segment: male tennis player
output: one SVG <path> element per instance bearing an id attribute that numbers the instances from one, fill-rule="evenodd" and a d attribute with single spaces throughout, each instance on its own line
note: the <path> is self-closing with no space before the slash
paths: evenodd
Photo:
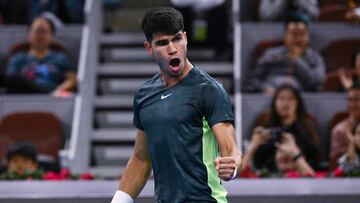
<path id="1" fill-rule="evenodd" d="M 238 169 L 240 170 L 242 159 L 242 154 L 236 145 L 233 124 L 233 116 L 230 98 L 222 86 L 200 68 L 190 63 L 187 57 L 187 38 L 186 33 L 183 29 L 183 18 L 180 12 L 172 8 L 163 7 L 152 10 L 145 14 L 141 23 L 146 39 L 144 45 L 147 52 L 154 57 L 156 62 L 160 69 L 160 73 L 144 83 L 137 91 L 134 98 L 134 125 L 138 128 L 137 132 L 134 151 L 128 163 L 118 189 L 113 198 L 112 203 L 132 203 L 133 199 L 137 197 L 147 180 L 152 168 L 154 173 L 155 189 L 155 201 L 159 203 L 202 202 L 214 202 L 225 203 L 227 192 L 221 184 L 221 179 L 227 181 L 236 177 Z"/>

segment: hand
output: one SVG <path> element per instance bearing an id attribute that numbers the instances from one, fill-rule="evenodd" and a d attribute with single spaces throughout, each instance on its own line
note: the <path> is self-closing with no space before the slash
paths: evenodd
<path id="1" fill-rule="evenodd" d="M 261 145 L 266 143 L 270 137 L 269 132 L 264 128 L 260 126 L 259 126 L 254 129 L 252 137 L 250 143 L 249 148 L 253 148 L 255 150 Z"/>
<path id="2" fill-rule="evenodd" d="M 348 73 L 344 68 L 340 68 L 337 72 L 341 82 L 343 86 L 346 90 L 350 89 L 351 85 L 352 87 L 353 82 L 351 76 L 352 75 Z"/>
<path id="3" fill-rule="evenodd" d="M 218 176 L 223 180 L 227 181 L 231 180 L 237 167 L 235 161 L 236 160 L 232 157 L 219 157 L 215 159 L 214 164 L 218 172 Z"/>
<path id="4" fill-rule="evenodd" d="M 280 143 L 275 143 L 275 145 L 278 149 L 279 150 L 287 154 L 292 157 L 300 153 L 300 149 L 299 148 L 296 144 L 295 140 L 292 134 L 288 133 L 283 133 L 282 138 L 282 142 Z"/>
<path id="5" fill-rule="evenodd" d="M 53 91 L 52 94 L 53 96 L 58 97 L 67 97 L 73 95 L 73 93 L 69 91 L 58 89 L 57 89 Z"/>
<path id="6" fill-rule="evenodd" d="M 305 49 L 299 46 L 292 46 L 288 48 L 288 57 L 293 60 L 297 60 L 297 59 L 301 58 L 301 57 L 303 54 L 305 50 L 303 50 Z"/>

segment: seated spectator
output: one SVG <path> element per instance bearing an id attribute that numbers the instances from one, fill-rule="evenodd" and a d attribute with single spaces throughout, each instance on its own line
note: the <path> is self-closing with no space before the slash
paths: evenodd
<path id="1" fill-rule="evenodd" d="M 21 52 L 16 54 L 10 58 L 6 70 L 7 89 L 9 93 L 52 93 L 55 95 L 65 95 L 75 90 L 76 84 L 76 75 L 68 58 L 61 52 L 50 50 L 49 46 L 53 40 L 55 29 L 51 21 L 43 17 L 39 17 L 34 20 L 29 29 L 28 38 L 30 45 L 29 51 L 25 52 Z"/>
<path id="2" fill-rule="evenodd" d="M 20 141 L 11 145 L 8 149 L 6 155 L 6 162 L 5 173 L 8 174 L 16 174 L 17 176 L 21 176 L 25 174 L 26 173 L 30 173 L 34 172 L 39 169 L 39 164 L 37 160 L 37 151 L 34 145 L 31 143 L 27 141 Z"/>
<path id="3" fill-rule="evenodd" d="M 302 176 L 314 176 L 315 172 L 314 170 L 307 161 L 304 157 L 300 149 L 296 143 L 293 135 L 289 133 L 281 133 L 281 139 L 274 143 L 276 147 L 275 157 L 273 158 L 275 163 L 275 168 L 270 171 L 272 176 L 283 176 L 288 173 L 293 172 L 298 172 Z M 266 144 L 268 140 L 275 139 L 271 134 L 270 130 L 259 127 L 254 130 L 254 134 L 248 147 L 247 151 L 244 156 L 244 164 L 249 167 L 252 165 L 251 162 L 253 160 L 255 153 L 261 145 Z M 252 169 L 256 174 L 258 169 L 254 168 L 256 169 Z"/>
<path id="4" fill-rule="evenodd" d="M 245 85 L 244 90 L 248 92 L 258 92 L 260 91 L 272 95 L 276 88 L 284 84 L 290 84 L 303 91 L 317 91 L 320 89 L 325 76 L 325 67 L 323 59 L 319 53 L 309 47 L 310 36 L 307 22 L 302 18 L 295 18 L 286 23 L 284 37 L 284 46 L 277 47 L 268 49 L 258 60 L 255 68 Z"/>
<path id="5" fill-rule="evenodd" d="M 226 60 L 230 57 L 227 56 L 229 51 L 228 28 L 229 24 L 228 19 L 228 13 L 226 4 L 226 0 L 209 0 L 205 1 L 201 0 L 171 0 L 171 5 L 182 13 L 184 18 L 184 30 L 186 31 L 190 46 L 194 44 L 192 39 L 194 35 L 193 31 L 194 29 L 194 22 L 196 18 L 203 17 L 207 25 L 207 42 L 211 47 L 215 49 L 215 54 L 214 56 L 215 60 Z"/>
<path id="6" fill-rule="evenodd" d="M 330 150 L 330 168 L 333 169 L 336 167 L 339 157 L 344 154 L 347 150 L 349 146 L 349 140 L 347 135 L 351 130 L 355 123 L 360 122 L 360 83 L 354 83 L 352 87 L 348 90 L 347 95 L 347 99 L 348 101 L 347 106 L 347 110 L 349 114 L 349 117 L 343 120 L 333 127 L 331 131 Z"/>
<path id="7" fill-rule="evenodd" d="M 314 21 L 319 14 L 319 8 L 317 0 L 284 0 L 260 0 L 260 4 L 258 10 L 258 14 L 260 21 L 287 21 L 290 16 L 295 15 L 301 15 L 309 20 Z"/>
<path id="8" fill-rule="evenodd" d="M 354 83 L 359 82 L 360 82 L 360 51 L 359 51 L 357 52 L 356 52 L 352 60 L 352 64 L 353 70 L 349 70 L 342 68 L 337 71 L 336 70 L 336 74 L 330 73 L 324 85 L 324 89 L 327 91 L 346 91 L 350 89 L 353 85 Z M 333 84 L 328 84 L 331 83 Z M 328 86 L 330 87 L 325 87 Z"/>
<path id="9" fill-rule="evenodd" d="M 359 122 L 355 124 L 355 125 L 352 129 L 350 133 L 350 131 L 346 133 L 346 138 L 348 139 L 349 143 L 349 144 L 345 153 L 339 158 L 338 163 L 340 168 L 346 173 L 351 172 L 360 171 L 360 122 Z"/>
<path id="10" fill-rule="evenodd" d="M 354 22 L 359 23 L 360 21 L 360 7 L 357 7 L 357 6 L 354 0 L 348 0 L 348 5 L 350 9 L 347 13 L 346 11 L 345 18 L 348 20 L 352 22 Z"/>
<path id="11" fill-rule="evenodd" d="M 319 136 L 315 119 L 310 116 L 307 112 L 299 91 L 292 86 L 284 85 L 277 89 L 272 99 L 269 112 L 263 115 L 261 120 L 256 123 L 256 127 L 253 133 L 251 141 L 255 143 L 256 149 L 253 156 L 253 163 L 255 168 L 260 169 L 265 168 L 271 172 L 277 172 L 278 168 L 275 161 L 277 149 L 281 152 L 285 151 L 289 155 L 296 155 L 300 150 L 306 161 L 313 169 L 317 170 L 320 159 L 318 150 L 319 140 Z M 294 149 L 286 151 L 284 148 L 291 146 L 294 147 L 298 146 L 299 150 Z M 295 144 L 291 144 L 293 139 Z M 267 129 L 259 131 L 258 129 Z M 262 133 L 269 131 L 271 133 Z"/>

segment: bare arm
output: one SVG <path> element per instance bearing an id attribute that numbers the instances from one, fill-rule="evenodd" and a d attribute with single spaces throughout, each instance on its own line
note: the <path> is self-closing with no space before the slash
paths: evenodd
<path id="1" fill-rule="evenodd" d="M 242 154 L 236 145 L 235 131 L 231 123 L 217 123 L 211 128 L 216 138 L 217 142 L 219 146 L 221 158 L 216 159 L 215 162 L 216 167 L 218 170 L 218 174 L 221 179 L 226 180 L 231 180 L 232 177 L 236 168 L 237 167 L 240 171 L 242 164 Z"/>
<path id="2" fill-rule="evenodd" d="M 134 199 L 136 198 L 142 189 L 146 182 L 150 174 L 151 170 L 151 161 L 148 149 L 146 136 L 144 132 L 138 129 L 137 133 L 134 150 L 132 155 L 127 165 L 124 173 L 120 181 L 119 190 L 120 190 L 130 195 Z"/>
<path id="3" fill-rule="evenodd" d="M 57 87 L 55 91 L 55 92 L 58 91 L 74 91 L 74 90 L 76 86 L 76 74 L 73 72 L 67 72 L 65 75 L 65 79 L 63 83 L 62 83 L 58 86 Z"/>

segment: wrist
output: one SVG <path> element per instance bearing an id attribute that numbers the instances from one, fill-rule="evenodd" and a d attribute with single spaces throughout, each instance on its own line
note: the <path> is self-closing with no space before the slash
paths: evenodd
<path id="1" fill-rule="evenodd" d="M 118 190 L 117 190 L 114 195 L 112 200 L 111 203 L 133 203 L 134 201 L 130 195 L 122 191 Z"/>
<path id="2" fill-rule="evenodd" d="M 238 168 L 237 165 L 233 173 L 231 180 L 235 179 L 237 176 L 237 170 Z"/>

